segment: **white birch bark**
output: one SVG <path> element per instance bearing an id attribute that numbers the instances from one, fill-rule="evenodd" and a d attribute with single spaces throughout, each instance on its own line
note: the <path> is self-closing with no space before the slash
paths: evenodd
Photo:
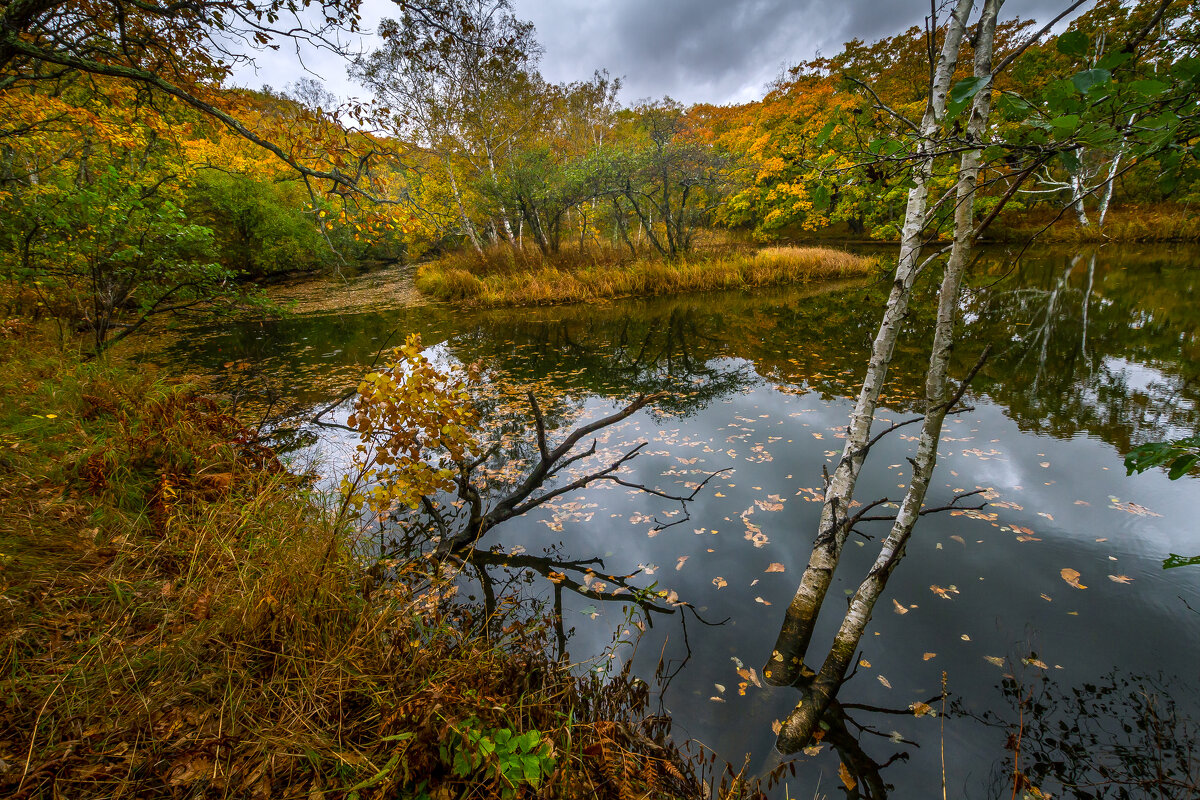
<path id="1" fill-rule="evenodd" d="M 483 250 L 479 237 L 466 209 L 448 156 L 443 156 L 444 165 L 451 188 L 453 196 L 458 207 L 464 230 L 477 253 L 482 254 Z"/>
<path id="2" fill-rule="evenodd" d="M 1081 167 L 1079 172 L 1071 175 L 1070 182 L 1070 187 L 1072 195 L 1071 206 L 1075 212 L 1079 223 L 1081 227 L 1088 227 L 1090 223 L 1086 211 L 1084 200 L 1086 192 Z"/>
<path id="3" fill-rule="evenodd" d="M 1090 254 L 1088 268 L 1087 281 L 1082 303 L 1082 319 L 1081 354 L 1086 361 L 1087 355 L 1087 345 L 1089 318 L 1090 301 L 1093 290 L 1095 265 L 1096 265 L 1096 253 L 1094 249 Z"/>
<path id="4" fill-rule="evenodd" d="M 829 586 L 850 527 L 846 524 L 856 482 L 865 456 L 875 411 L 920 265 L 922 238 L 937 136 L 973 0 L 958 0 L 948 25 L 945 40 L 938 56 L 929 101 L 922 121 L 917 163 L 913 169 L 914 188 L 909 190 L 900 254 L 888 302 L 874 342 L 867 370 L 851 419 L 843 454 L 827 486 L 817 535 L 809 562 L 796 593 L 787 610 L 775 647 L 763 671 L 764 678 L 773 685 L 791 685 L 799 678 L 817 616 Z"/>
<path id="5" fill-rule="evenodd" d="M 874 607 L 902 554 L 921 511 L 934 468 L 942 425 L 952 399 L 948 387 L 948 371 L 961 285 L 974 235 L 974 201 L 980 166 L 981 141 L 990 111 L 992 51 L 997 16 L 1003 0 L 985 0 L 975 40 L 974 75 L 988 81 L 973 100 L 966 136 L 973 147 L 962 154 L 957 187 L 953 243 L 940 288 L 937 319 L 926 382 L 926 409 L 911 480 L 892 527 L 871 570 L 854 595 L 831 648 L 819 672 L 805 690 L 801 700 L 782 726 L 777 745 L 782 752 L 794 752 L 807 744 L 849 668 Z"/>
<path id="6" fill-rule="evenodd" d="M 1109 169 L 1099 201 L 1097 212 L 1097 224 L 1102 227 L 1109 207 L 1114 188 L 1115 178 L 1118 172 L 1120 163 L 1123 157 L 1126 146 L 1123 140 L 1114 157 Z M 1130 116 L 1127 126 L 1131 128 L 1137 117 L 1136 113 Z"/>

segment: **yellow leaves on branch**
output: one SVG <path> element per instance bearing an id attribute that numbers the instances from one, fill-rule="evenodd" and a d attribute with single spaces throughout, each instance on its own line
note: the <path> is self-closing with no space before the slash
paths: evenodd
<path id="1" fill-rule="evenodd" d="M 423 355 L 420 336 L 411 334 L 402 346 L 393 351 L 391 360 L 384 368 L 367 374 L 360 384 L 348 425 L 358 431 L 361 441 L 355 460 L 364 479 L 374 484 L 354 498 L 381 515 L 397 504 L 416 509 L 423 496 L 454 489 L 455 464 L 466 460 L 479 449 L 476 433 L 481 418 L 469 394 L 469 376 L 457 369 L 439 370 Z"/>

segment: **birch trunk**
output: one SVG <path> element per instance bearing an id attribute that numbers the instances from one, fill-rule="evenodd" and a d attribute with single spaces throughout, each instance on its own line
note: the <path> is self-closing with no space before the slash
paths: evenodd
<path id="1" fill-rule="evenodd" d="M 942 424 L 953 400 L 948 389 L 948 371 L 961 285 L 974 235 L 974 200 L 980 167 L 981 139 L 990 111 L 991 54 L 997 17 L 1002 0 L 985 0 L 975 40 L 974 75 L 988 82 L 975 96 L 965 136 L 973 147 L 962 154 L 956 193 L 953 243 L 940 288 L 937 319 L 929 366 L 926 376 L 926 409 L 911 480 L 892 527 L 869 574 L 856 591 L 824 663 L 783 725 L 777 745 L 782 752 L 794 752 L 807 744 L 845 676 L 876 604 L 902 554 L 921 511 L 935 465 Z"/>
<path id="2" fill-rule="evenodd" d="M 1115 178 L 1118 172 L 1120 163 L 1123 157 L 1125 149 L 1125 144 L 1123 140 L 1113 159 L 1100 196 L 1097 212 L 1097 224 L 1102 227 L 1109 207 L 1114 188 Z M 1137 117 L 1136 113 L 1130 116 L 1127 126 L 1131 128 Z"/>
<path id="3" fill-rule="evenodd" d="M 914 187 L 909 191 L 900 254 L 890 294 L 872 349 L 867 371 L 851 418 L 843 454 L 827 486 L 817 533 L 809 563 L 787 611 L 773 652 L 763 670 L 763 677 L 773 685 L 792 685 L 799 677 L 815 623 L 849 531 L 848 515 L 856 483 L 866 453 L 874 414 L 912 291 L 913 284 L 919 272 L 923 230 L 928 203 L 928 184 L 932 174 L 936 135 L 944 114 L 948 93 L 973 0 L 958 0 L 947 28 L 946 37 L 937 60 L 929 101 L 922 121 L 917 163 L 913 170 Z"/>
<path id="4" fill-rule="evenodd" d="M 1094 249 L 1090 255 L 1088 267 L 1087 281 L 1082 303 L 1082 319 L 1081 354 L 1086 361 L 1087 355 L 1087 343 L 1089 319 L 1090 298 L 1093 291 L 1095 264 L 1096 266 L 1096 253 Z"/>
<path id="5" fill-rule="evenodd" d="M 510 243 L 514 241 L 513 231 L 510 221 L 510 217 L 505 205 L 502 201 L 497 204 L 500 212 L 500 217 L 506 238 Z M 498 178 L 493 156 L 493 151 L 490 141 L 486 140 L 484 142 L 491 178 L 494 183 L 498 183 Z"/>
<path id="6" fill-rule="evenodd" d="M 1082 166 L 1079 173 L 1071 175 L 1070 184 L 1072 195 L 1071 207 L 1077 215 L 1077 219 L 1081 227 L 1088 227 L 1090 223 L 1086 213 L 1084 199 L 1086 192 L 1082 175 Z"/>
<path id="7" fill-rule="evenodd" d="M 444 160 L 444 165 L 454 198 L 460 214 L 466 234 L 476 252 L 482 255 L 483 249 L 476 230 L 469 217 L 462 199 L 452 166 L 447 156 Z"/>

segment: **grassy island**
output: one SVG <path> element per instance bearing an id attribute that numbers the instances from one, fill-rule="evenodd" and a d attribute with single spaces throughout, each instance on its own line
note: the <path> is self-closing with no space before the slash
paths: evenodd
<path id="1" fill-rule="evenodd" d="M 551 259 L 539 251 L 500 246 L 478 254 L 464 250 L 420 266 L 415 282 L 419 290 L 438 299 L 485 307 L 559 304 L 629 296 L 649 296 L 690 292 L 772 286 L 866 276 L 876 267 L 875 259 L 825 247 L 780 246 L 718 254 L 698 253 L 669 260 L 644 258 L 623 262 L 610 251 L 582 256 L 574 251 Z"/>

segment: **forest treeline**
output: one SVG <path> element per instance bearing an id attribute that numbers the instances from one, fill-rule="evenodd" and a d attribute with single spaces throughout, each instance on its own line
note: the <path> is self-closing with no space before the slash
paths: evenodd
<path id="1" fill-rule="evenodd" d="M 277 90 L 228 88 L 231 61 L 214 54 L 214 39 L 159 27 L 148 10 L 140 38 L 117 30 L 105 8 L 79 7 L 59 24 L 78 38 L 65 42 L 57 28 L 16 34 L 0 88 L 0 262 L 10 309 L 35 308 L 90 334 L 99 350 L 156 316 L 231 298 L 243 279 L 419 256 L 433 249 L 512 247 L 553 258 L 564 251 L 670 259 L 694 249 L 701 229 L 728 228 L 763 242 L 828 234 L 894 240 L 908 189 L 912 122 L 923 112 L 937 32 L 915 27 L 872 43 L 852 40 L 838 53 L 799 64 L 778 77 L 761 102 L 684 107 L 668 98 L 621 104 L 620 81 L 599 70 L 590 80 L 555 84 L 540 75 L 537 33 L 502 1 L 464 0 L 453 3 L 399 3 L 398 17 L 379 26 L 379 48 L 347 62 L 371 103 L 338 100 L 311 78 Z M 1031 21 L 1005 22 L 997 32 L 996 57 L 1021 56 L 998 74 L 994 142 L 985 152 L 979 203 L 985 217 L 1002 207 L 993 235 L 1024 220 L 1063 220 L 1074 229 L 1101 230 L 1114 209 L 1139 209 L 1128 237 L 1195 237 L 1187 207 L 1199 199 L 1196 96 L 1200 21 L 1194 4 L 1103 0 L 1072 22 L 1066 32 L 1024 47 L 1035 32 Z M 972 97 L 973 79 L 962 72 L 951 91 L 949 115 L 960 115 Z M 356 3 L 330 3 L 326 19 L 341 23 Z M 935 174 L 930 189 L 945 199 L 955 177 Z M 933 207 L 934 230 L 953 215 L 953 202 Z M 1140 49 L 1127 46 L 1135 35 L 1148 40 Z"/>

